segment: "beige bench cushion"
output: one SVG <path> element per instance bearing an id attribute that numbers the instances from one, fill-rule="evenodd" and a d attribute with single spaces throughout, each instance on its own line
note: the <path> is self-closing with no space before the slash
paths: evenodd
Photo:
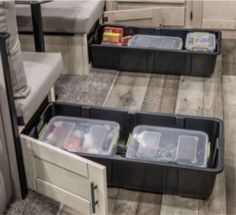
<path id="1" fill-rule="evenodd" d="M 21 53 L 20 44 L 18 38 L 18 32 L 16 22 L 16 17 L 15 6 L 14 1 L 8 1 L 10 0 L 6 1 L 0 1 L 0 32 L 6 32 L 10 33 L 10 37 L 7 41 L 7 45 L 9 60 L 12 83 L 12 85 L 15 99 L 16 98 L 23 98 L 27 96 L 29 94 L 30 88 L 27 83 L 27 79 L 25 74 Z"/>
<path id="2" fill-rule="evenodd" d="M 23 52 L 22 54 L 27 77 L 28 81 L 31 86 L 31 91 L 27 98 L 23 99 L 19 99 L 15 100 L 15 103 L 18 117 L 23 117 L 25 123 L 27 123 L 39 107 L 42 102 L 46 97 L 52 87 L 62 71 L 63 66 L 62 61 L 61 54 L 57 53 L 43 53 Z"/>
<path id="3" fill-rule="evenodd" d="M 42 5 L 43 23 L 45 32 L 54 33 L 77 33 L 79 34 L 88 33 L 96 22 L 101 16 L 103 12 L 105 3 L 104 0 L 54 0 L 53 2 L 47 3 Z M 16 5 L 17 20 L 19 31 L 32 31 L 32 27 L 30 7 L 26 5 Z"/>

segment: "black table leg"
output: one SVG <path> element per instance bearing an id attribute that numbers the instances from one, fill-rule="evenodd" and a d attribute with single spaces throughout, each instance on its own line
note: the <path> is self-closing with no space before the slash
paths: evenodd
<path id="1" fill-rule="evenodd" d="M 42 15 L 41 10 L 41 4 L 32 4 L 31 7 L 32 18 L 33 30 L 35 44 L 35 48 L 36 52 L 45 52 L 44 38 L 43 31 Z"/>

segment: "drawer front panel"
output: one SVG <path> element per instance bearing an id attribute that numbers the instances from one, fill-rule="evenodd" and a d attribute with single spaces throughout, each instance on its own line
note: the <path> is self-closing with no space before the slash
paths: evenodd
<path id="1" fill-rule="evenodd" d="M 60 202 L 62 202 L 68 206 L 72 207 L 73 208 L 79 208 L 79 211 L 86 214 L 91 214 L 90 203 L 90 201 L 88 201 L 62 189 L 54 185 L 40 179 L 36 179 L 36 181 L 37 191 L 43 195 L 56 200 Z"/>
<path id="2" fill-rule="evenodd" d="M 36 158 L 35 157 L 35 161 L 36 175 L 41 179 L 55 185 L 55 186 L 62 187 L 63 189 L 80 196 L 86 199 L 91 200 L 90 189 L 90 185 L 88 179 L 88 178 L 83 177 L 72 172 L 68 170 L 62 168 L 58 166 L 52 164 L 46 161 Z"/>
<path id="3" fill-rule="evenodd" d="M 184 26 L 185 24 L 185 7 L 181 6 L 182 7 L 156 7 L 152 8 L 136 9 L 124 10 L 110 11 L 104 12 L 105 21 L 108 23 L 122 24 L 126 25 L 141 26 L 148 26 L 152 27 L 165 26 Z"/>
<path id="4" fill-rule="evenodd" d="M 41 144 L 32 144 L 32 149 L 34 156 L 55 164 L 65 169 L 72 171 L 81 175 L 81 176 L 88 177 L 88 166 L 86 161 L 81 160 L 81 162 L 78 162 L 77 158 L 73 156 L 70 156 L 73 154 L 67 153 L 63 153 L 63 151 L 55 147 L 48 145 L 47 146 L 49 147 L 43 147 L 43 145 Z"/>
<path id="5" fill-rule="evenodd" d="M 23 156 L 28 188 L 38 192 L 63 204 L 67 205 L 84 214 L 107 214 L 107 193 L 106 170 L 104 166 L 100 165 L 76 155 L 63 150 L 25 135 L 21 135 L 21 139 Z"/>

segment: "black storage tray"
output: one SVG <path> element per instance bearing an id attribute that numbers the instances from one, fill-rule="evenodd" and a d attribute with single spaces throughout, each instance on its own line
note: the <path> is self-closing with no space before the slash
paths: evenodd
<path id="1" fill-rule="evenodd" d="M 115 121 L 119 123 L 121 127 L 117 153 L 113 156 L 108 156 L 77 153 L 77 154 L 99 163 L 107 167 L 107 180 L 109 186 L 114 187 L 125 188 L 149 192 L 175 194 L 183 196 L 207 199 L 212 192 L 214 186 L 216 175 L 223 170 L 224 160 L 224 149 L 223 126 L 223 122 L 217 119 L 177 115 L 168 115 L 155 113 L 135 112 L 130 112 L 106 108 L 77 105 L 61 103 L 50 103 L 44 111 L 36 115 L 26 126 L 22 133 L 30 136 L 34 138 L 38 138 L 38 133 L 47 122 L 54 116 L 63 116 L 80 117 Z M 175 163 L 167 163 L 137 160 L 131 160 L 125 157 L 126 148 L 125 145 L 134 127 L 141 124 L 152 125 L 176 128 L 191 129 L 206 132 L 209 136 L 209 140 L 211 143 L 211 154 L 207 168 L 194 167 L 179 165 Z"/>
<path id="2" fill-rule="evenodd" d="M 131 27 L 118 25 L 100 25 L 97 29 L 90 40 L 89 43 L 90 56 L 93 68 L 97 68 L 112 69 L 122 71 L 157 73 L 180 75 L 185 75 L 209 77 L 214 71 L 217 55 L 219 55 L 221 51 L 221 32 L 207 29 L 180 29 L 158 28 Z M 122 27 L 124 30 L 124 35 L 144 34 L 147 35 L 155 35 L 176 36 L 182 38 L 183 42 L 183 50 L 177 50 L 152 49 L 148 48 L 136 48 L 120 46 L 114 46 L 101 44 L 104 26 Z M 184 48 L 186 37 L 188 32 L 196 32 L 209 32 L 216 35 L 216 48 L 214 52 L 193 51 L 185 50 Z"/>

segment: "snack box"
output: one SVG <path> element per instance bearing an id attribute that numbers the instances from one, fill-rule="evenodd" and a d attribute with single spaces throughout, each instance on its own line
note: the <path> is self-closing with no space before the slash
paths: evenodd
<path id="1" fill-rule="evenodd" d="M 181 38 L 179 37 L 161 36 L 144 35 L 140 35 L 136 34 L 138 35 L 134 35 L 128 44 L 129 47 L 149 48 L 166 49 L 178 50 L 182 49 L 183 45 L 183 42 Z"/>
<path id="2" fill-rule="evenodd" d="M 188 33 L 186 39 L 185 47 L 187 50 L 198 51 L 206 51 L 213 52 L 216 48 L 216 38 L 215 34 L 206 32 L 190 32 L 192 33 Z"/>
<path id="3" fill-rule="evenodd" d="M 72 152 L 90 153 L 94 154 L 111 155 L 116 152 L 116 145 L 119 135 L 120 127 L 118 123 L 110 121 L 96 120 L 81 118 L 69 117 L 57 116 L 53 117 L 42 131 L 39 137 L 40 140 Z"/>
<path id="4" fill-rule="evenodd" d="M 121 40 L 123 36 L 123 29 L 121 28 L 111 27 L 107 26 L 106 28 L 105 26 L 103 33 L 102 44 L 119 44 L 117 45 L 121 44 Z"/>
<path id="5" fill-rule="evenodd" d="M 160 127 L 154 126 L 139 125 L 134 128 L 127 150 L 126 157 L 132 159 L 137 159 L 154 161 L 161 162 L 173 162 L 178 164 L 198 167 L 202 167 L 206 168 L 210 151 L 210 147 L 208 135 L 205 133 L 200 131 L 181 129 Z"/>

